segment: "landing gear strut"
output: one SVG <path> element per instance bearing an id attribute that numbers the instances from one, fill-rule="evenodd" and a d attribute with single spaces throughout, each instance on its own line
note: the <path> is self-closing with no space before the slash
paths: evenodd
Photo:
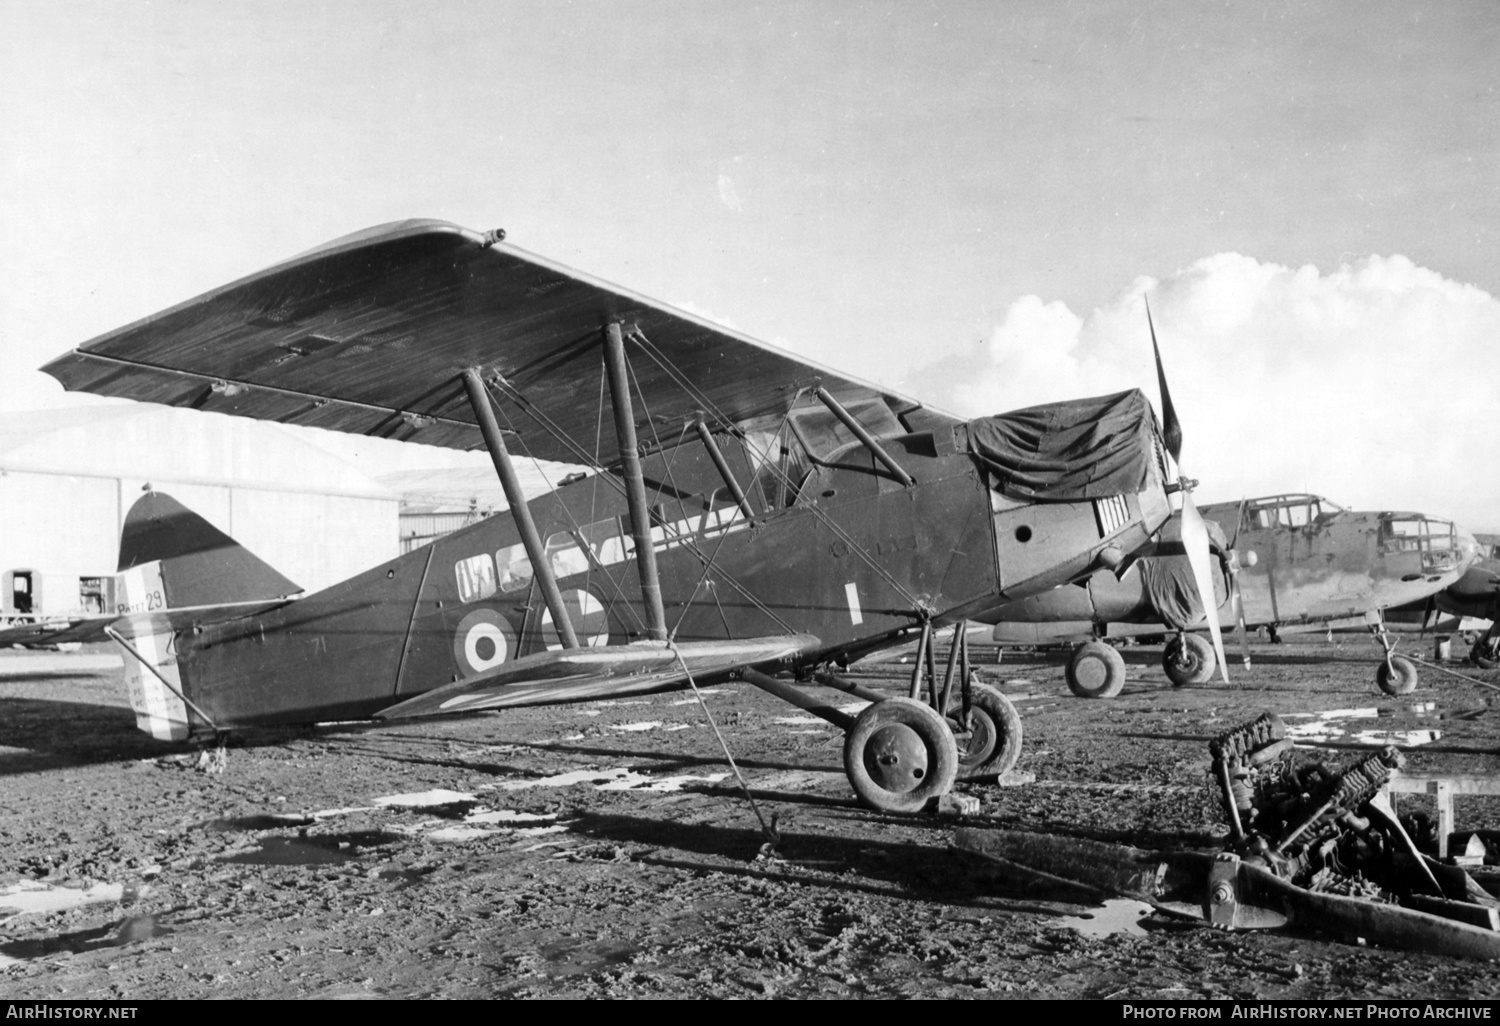
<path id="1" fill-rule="evenodd" d="M 1021 719 L 1011 702 L 999 691 L 973 680 L 968 657 L 965 623 L 956 624 L 946 672 L 940 680 L 936 671 L 930 624 L 924 624 L 908 696 L 893 697 L 844 679 L 825 667 L 814 674 L 814 681 L 872 703 L 855 718 L 822 703 L 798 687 L 752 670 L 741 671 L 742 679 L 845 730 L 844 768 L 858 798 L 867 807 L 888 812 L 916 813 L 950 790 L 955 781 L 1000 776 L 1015 767 L 1023 745 Z"/>
<path id="2" fill-rule="evenodd" d="M 1177 636 L 1168 642 L 1163 651 L 1163 669 L 1174 687 L 1207 683 L 1212 678 L 1217 662 L 1212 645 L 1201 637 L 1181 631 Z"/>
<path id="3" fill-rule="evenodd" d="M 1384 660 L 1376 669 L 1376 682 L 1381 691 L 1388 695 L 1395 696 L 1408 695 L 1416 689 L 1418 678 L 1416 667 L 1410 660 L 1393 654 L 1395 645 L 1389 636 L 1382 618 L 1369 627 L 1384 650 Z"/>

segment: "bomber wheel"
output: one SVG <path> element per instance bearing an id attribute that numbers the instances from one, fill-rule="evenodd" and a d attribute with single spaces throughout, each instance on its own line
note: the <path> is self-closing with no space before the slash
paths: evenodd
<path id="1" fill-rule="evenodd" d="M 844 757 L 845 771 L 862 805 L 881 811 L 908 813 L 921 811 L 932 800 L 948 792 L 956 778 L 959 758 L 955 738 L 947 722 L 926 704 L 906 697 L 895 697 L 871 705 L 861 713 L 845 738 Z"/>
<path id="2" fill-rule="evenodd" d="M 1196 635 L 1186 634 L 1171 638 L 1163 651 L 1163 668 L 1174 687 L 1207 683 L 1212 678 L 1217 662 L 1211 643 Z"/>
<path id="3" fill-rule="evenodd" d="M 959 748 L 957 779 L 966 780 L 1002 774 L 1013 768 L 1018 761 L 1022 750 L 1022 723 L 1020 715 L 1007 697 L 988 685 L 973 683 L 970 690 L 970 738 Z"/>
<path id="4" fill-rule="evenodd" d="M 1126 680 L 1126 672 L 1123 657 L 1112 647 L 1100 641 L 1092 641 L 1076 647 L 1065 672 L 1066 680 L 1071 691 L 1078 697 L 1096 699 L 1113 698 L 1121 692 Z"/>
<path id="5" fill-rule="evenodd" d="M 1417 668 L 1410 660 L 1399 656 L 1392 656 L 1388 664 L 1383 662 L 1378 665 L 1376 673 L 1376 682 L 1381 691 L 1388 695 L 1399 696 L 1412 693 L 1416 688 L 1418 680 Z"/>

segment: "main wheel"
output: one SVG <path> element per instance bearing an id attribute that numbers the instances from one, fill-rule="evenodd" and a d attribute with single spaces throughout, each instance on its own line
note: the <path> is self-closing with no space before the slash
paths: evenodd
<path id="1" fill-rule="evenodd" d="M 1079 697 L 1088 698 L 1111 698 L 1117 696 L 1123 688 L 1126 678 L 1126 673 L 1123 658 L 1113 647 L 1098 641 L 1091 641 L 1080 646 L 1075 650 L 1066 670 L 1066 680 L 1073 693 Z"/>
<path id="2" fill-rule="evenodd" d="M 1500 662 L 1500 639 L 1492 638 L 1487 631 L 1484 636 L 1476 638 L 1471 644 L 1469 659 L 1475 666 L 1484 669 L 1494 669 Z"/>
<path id="3" fill-rule="evenodd" d="M 1209 682 L 1217 665 L 1214 651 L 1210 643 L 1197 635 L 1185 634 L 1170 639 L 1163 652 L 1163 668 L 1174 687 Z"/>
<path id="4" fill-rule="evenodd" d="M 862 712 L 844 740 L 844 769 L 862 805 L 886 812 L 918 812 L 951 788 L 958 770 L 958 752 L 952 730 L 944 719 L 923 702 L 899 696 L 873 704 Z"/>
<path id="5" fill-rule="evenodd" d="M 1385 661 L 1378 665 L 1376 673 L 1376 682 L 1381 691 L 1389 695 L 1398 696 L 1410 694 L 1417 688 L 1418 676 L 1415 665 L 1403 657 L 1391 656 L 1388 665 Z"/>
<path id="6" fill-rule="evenodd" d="M 958 751 L 957 779 L 968 780 L 1005 773 L 1018 762 L 1022 747 L 1022 724 L 1020 716 L 1008 698 L 988 685 L 973 683 L 970 690 L 970 737 Z"/>

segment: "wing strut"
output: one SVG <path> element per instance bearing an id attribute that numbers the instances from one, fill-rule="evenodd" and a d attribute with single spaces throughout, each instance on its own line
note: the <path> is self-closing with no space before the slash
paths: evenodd
<path id="1" fill-rule="evenodd" d="M 694 428 L 704 447 L 746 519 L 752 519 L 754 514 L 742 489 L 702 417 L 694 421 Z"/>
<path id="2" fill-rule="evenodd" d="M 876 441 L 862 424 L 828 392 L 820 386 L 815 389 L 815 395 L 857 438 L 888 471 L 904 486 L 910 487 L 914 483 L 911 477 Z"/>
<path id="3" fill-rule="evenodd" d="M 462 379 L 486 445 L 509 503 L 510 511 L 564 648 L 579 648 L 579 643 L 536 527 L 494 414 L 491 397 L 476 368 L 463 370 Z"/>
<path id="4" fill-rule="evenodd" d="M 628 367 L 620 324 L 612 321 L 604 327 L 605 364 L 610 383 L 613 411 L 635 545 L 643 600 L 646 608 L 648 633 L 653 640 L 667 641 L 667 632 L 661 588 L 652 541 L 649 515 L 629 387 Z"/>

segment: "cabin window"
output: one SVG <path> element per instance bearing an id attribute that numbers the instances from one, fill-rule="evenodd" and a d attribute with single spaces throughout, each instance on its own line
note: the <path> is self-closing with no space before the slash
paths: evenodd
<path id="1" fill-rule="evenodd" d="M 725 531 L 734 524 L 746 520 L 743 511 L 726 487 L 712 492 L 706 501 L 706 507 L 700 519 L 698 531 L 701 535 L 707 536 Z"/>
<path id="2" fill-rule="evenodd" d="M 608 566 L 623 562 L 634 555 L 634 539 L 623 533 L 620 517 L 612 517 L 583 527 L 578 533 L 581 539 L 590 548 L 600 566 Z"/>
<path id="3" fill-rule="evenodd" d="M 523 590 L 530 586 L 533 575 L 532 565 L 523 545 L 515 544 L 498 550 L 494 556 L 498 567 L 498 588 L 503 593 L 511 593 Z"/>
<path id="4" fill-rule="evenodd" d="M 1314 518 L 1313 506 L 1304 504 L 1281 506 L 1278 512 L 1278 521 L 1281 526 L 1296 528 L 1307 526 Z"/>
<path id="5" fill-rule="evenodd" d="M 467 603 L 488 597 L 496 593 L 496 574 L 494 561 L 488 553 L 482 553 L 459 561 L 455 566 L 460 602 Z"/>
<path id="6" fill-rule="evenodd" d="M 789 417 L 790 423 L 806 450 L 815 460 L 823 461 L 839 450 L 857 442 L 857 438 L 831 410 L 819 403 L 792 411 Z M 876 439 L 894 437 L 905 433 L 898 420 L 883 400 L 874 399 L 848 403 L 844 406 L 854 419 Z"/>
<path id="7" fill-rule="evenodd" d="M 590 561 L 570 532 L 564 531 L 550 535 L 545 544 L 545 553 L 554 575 L 558 580 L 587 572 L 590 568 Z"/>
<path id="8" fill-rule="evenodd" d="M 752 486 L 760 491 L 769 510 L 793 505 L 800 488 L 811 468 L 811 459 L 799 440 L 784 423 L 774 431 L 746 430 L 745 435 L 746 450 L 752 466 Z"/>
<path id="9" fill-rule="evenodd" d="M 1381 534 L 1383 544 L 1387 551 L 1448 551 L 1457 547 L 1452 524 L 1446 521 L 1417 518 L 1387 519 L 1382 525 Z"/>

